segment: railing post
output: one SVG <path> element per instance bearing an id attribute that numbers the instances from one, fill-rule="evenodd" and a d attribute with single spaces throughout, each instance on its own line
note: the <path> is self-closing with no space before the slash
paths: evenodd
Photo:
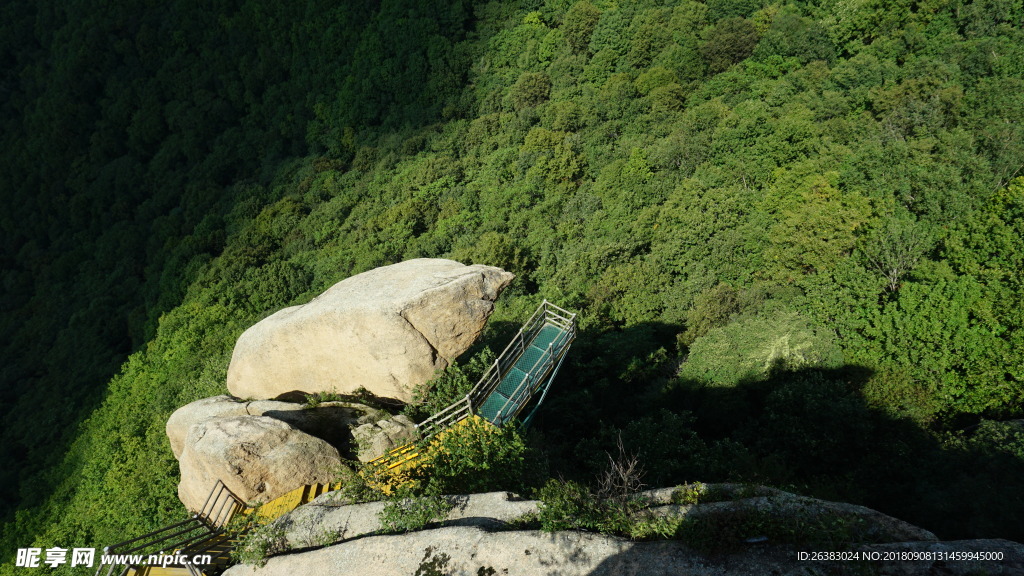
<path id="1" fill-rule="evenodd" d="M 214 496 L 214 495 L 218 490 L 218 486 L 223 486 L 222 480 L 221 482 L 219 479 L 212 489 L 205 502 L 201 510 L 202 515 L 207 513 L 207 507 L 210 503 L 210 501 Z"/>

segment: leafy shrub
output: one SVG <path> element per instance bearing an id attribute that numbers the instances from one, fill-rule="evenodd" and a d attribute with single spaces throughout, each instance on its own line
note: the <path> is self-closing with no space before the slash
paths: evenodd
<path id="1" fill-rule="evenodd" d="M 426 484 L 436 488 L 440 493 L 459 494 L 504 490 L 517 491 L 523 489 L 523 479 L 526 472 L 527 446 L 513 425 L 499 428 L 478 417 L 472 417 L 441 433 L 432 440 L 423 457 L 421 469 L 429 475 Z"/>
<path id="2" fill-rule="evenodd" d="M 809 511 L 790 514 L 780 514 L 768 508 L 736 503 L 730 507 L 685 517 L 678 525 L 673 536 L 701 552 L 712 554 L 719 554 L 742 550 L 749 541 L 764 538 L 769 542 L 821 547 L 836 550 L 848 549 L 854 542 L 863 542 L 868 536 L 864 528 L 865 520 L 857 517 L 817 513 Z"/>
<path id="3" fill-rule="evenodd" d="M 815 326 L 807 318 L 797 313 L 780 310 L 772 313 L 738 319 L 723 327 L 710 329 L 707 334 L 695 340 L 690 349 L 690 355 L 679 371 L 682 377 L 718 385 L 734 385 L 740 381 L 763 378 L 773 370 L 781 368 L 794 369 L 805 367 L 835 367 L 841 364 L 842 355 L 832 332 Z"/>
<path id="4" fill-rule="evenodd" d="M 525 467 L 526 445 L 513 427 L 498 428 L 477 417 L 472 417 L 435 436 L 424 448 L 414 467 L 401 471 L 401 477 L 389 479 L 376 479 L 375 484 L 388 486 L 385 508 L 381 511 L 381 521 L 386 530 L 393 532 L 406 532 L 420 529 L 431 522 L 443 519 L 453 506 L 442 494 L 462 494 L 504 490 L 517 490 L 521 488 Z"/>
<path id="5" fill-rule="evenodd" d="M 307 394 L 303 408 L 308 409 L 312 409 L 317 407 L 326 402 L 339 401 L 344 400 L 344 397 L 336 393 L 324 392 L 319 392 L 312 394 Z"/>
<path id="6" fill-rule="evenodd" d="M 717 20 L 722 18 L 739 17 L 747 17 L 762 5 L 761 0 L 709 0 L 707 4 L 711 17 Z"/>
<path id="7" fill-rule="evenodd" d="M 589 45 L 592 34 L 600 19 L 601 13 L 599 9 L 587 0 L 581 0 L 570 7 L 563 18 L 562 28 L 567 42 L 574 52 L 584 52 Z"/>
<path id="8" fill-rule="evenodd" d="M 646 537 L 664 532 L 666 528 L 662 523 L 643 523 L 652 519 L 648 516 L 639 514 L 647 505 L 647 500 L 638 494 L 642 486 L 643 469 L 637 456 L 627 451 L 620 437 L 617 443 L 617 456 L 607 454 L 608 462 L 604 470 L 598 475 L 596 491 L 578 482 L 551 479 L 537 492 L 541 503 L 539 518 L 543 531 L 553 531 L 571 529 L 596 531 L 633 537 Z"/>
<path id="9" fill-rule="evenodd" d="M 419 530 L 433 522 L 443 520 L 454 506 L 446 498 L 436 491 L 426 494 L 416 495 L 412 489 L 406 487 L 398 490 L 388 498 L 379 516 L 383 530 L 389 533 L 404 533 Z"/>
<path id="10" fill-rule="evenodd" d="M 494 360 L 494 353 L 487 346 L 471 358 L 464 367 L 457 362 L 453 362 L 448 368 L 441 372 L 433 379 L 417 387 L 413 392 L 413 398 L 403 411 L 406 415 L 415 420 L 422 420 L 436 413 L 460 399 L 470 392 L 479 379 Z"/>
<path id="11" fill-rule="evenodd" d="M 336 501 L 340 500 L 345 503 L 361 503 L 380 500 L 385 496 L 379 489 L 372 486 L 368 479 L 371 475 L 361 468 L 362 463 L 350 462 L 351 466 L 342 464 L 334 480 L 341 484 L 340 489 L 333 493 Z"/>
<path id="12" fill-rule="evenodd" d="M 565 530 L 594 530 L 603 522 L 603 511 L 598 500 L 589 488 L 578 482 L 551 479 L 537 492 L 540 505 L 539 520 L 543 530 L 550 532 Z"/>
<path id="13" fill-rule="evenodd" d="M 649 94 L 657 88 L 674 84 L 678 84 L 678 79 L 675 73 L 663 67 L 657 66 L 650 68 L 636 79 L 635 84 L 638 93 L 645 96 Z"/>
<path id="14" fill-rule="evenodd" d="M 679 341 L 688 347 L 698 338 L 708 333 L 712 328 L 726 325 L 734 315 L 742 310 L 739 291 L 726 283 L 719 283 L 714 287 L 699 294 L 695 299 L 694 306 L 686 313 L 686 330 L 679 337 Z"/>
<path id="15" fill-rule="evenodd" d="M 713 27 L 706 32 L 704 42 L 700 48 L 700 52 L 707 62 L 712 73 L 725 71 L 730 66 L 743 60 L 752 53 L 758 42 L 758 33 L 753 23 L 743 18 L 734 17 L 721 20 Z"/>
<path id="16" fill-rule="evenodd" d="M 247 531 L 242 540 L 232 553 L 233 559 L 241 563 L 256 566 L 264 566 L 270 556 L 285 551 L 285 531 L 283 526 L 274 523 L 254 527 Z"/>
<path id="17" fill-rule="evenodd" d="M 552 103 L 546 107 L 543 116 L 545 123 L 549 125 L 554 131 L 575 131 L 581 128 L 584 124 L 584 120 L 582 111 L 578 105 L 571 101 L 558 101 Z"/>
<path id="18" fill-rule="evenodd" d="M 682 520 L 677 517 L 661 516 L 645 511 L 649 501 L 633 493 L 624 499 L 604 496 L 577 482 L 551 479 L 537 494 L 542 504 L 537 519 L 542 530 L 550 532 L 565 530 L 582 530 L 622 536 L 634 539 L 670 538 L 676 533 Z"/>
<path id="19" fill-rule="evenodd" d="M 708 491 L 708 487 L 702 483 L 698 482 L 678 487 L 673 491 L 671 501 L 676 504 L 696 504 L 701 501 Z"/>
<path id="20" fill-rule="evenodd" d="M 672 83 L 667 85 L 658 87 L 653 89 L 650 94 L 651 108 L 652 112 L 669 113 L 683 111 L 687 92 L 678 84 Z"/>
<path id="21" fill-rule="evenodd" d="M 525 479 L 541 471 L 526 468 L 528 450 L 524 441 L 514 427 L 499 428 L 478 417 L 473 416 L 440 433 L 429 441 L 420 443 L 417 457 L 403 465 L 388 469 L 365 466 L 360 473 L 361 479 L 357 484 L 365 487 L 352 489 L 352 497 L 367 500 L 396 497 L 409 498 L 442 494 L 466 494 L 500 490 L 519 491 L 525 487 Z"/>

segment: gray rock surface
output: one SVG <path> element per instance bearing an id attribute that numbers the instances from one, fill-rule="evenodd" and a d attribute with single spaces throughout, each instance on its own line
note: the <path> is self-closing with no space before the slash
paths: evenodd
<path id="1" fill-rule="evenodd" d="M 362 387 L 380 397 L 411 401 L 414 387 L 432 378 L 437 370 L 443 369 L 477 339 L 493 309 L 493 301 L 515 276 L 500 269 L 481 265 L 468 266 L 447 259 L 416 259 L 372 270 L 340 281 L 307 304 L 283 309 L 246 330 L 236 342 L 227 376 L 228 390 L 241 398 L 273 398 L 290 391 L 351 393 Z"/>
<path id="2" fill-rule="evenodd" d="M 280 518 L 267 528 L 274 535 L 273 555 L 264 567 L 236 566 L 225 573 L 229 576 L 272 576 L 290 574 L 357 574 L 364 575 L 426 574 L 477 575 L 481 574 L 558 575 L 678 574 L 711 576 L 771 574 L 788 575 L 826 574 L 851 568 L 849 562 L 824 563 L 798 559 L 795 552 L 820 550 L 814 547 L 771 542 L 751 543 L 738 550 L 712 554 L 695 550 L 680 541 L 637 542 L 607 535 L 566 531 L 552 534 L 534 530 L 516 530 L 516 521 L 540 510 L 538 501 L 519 499 L 505 492 L 448 497 L 453 507 L 445 520 L 420 531 L 402 535 L 382 535 L 379 517 L 384 503 L 347 504 L 340 492 L 328 493 Z M 1024 545 L 1002 540 L 938 542 L 930 532 L 861 506 L 815 500 L 767 487 L 723 484 L 687 486 L 689 494 L 697 495 L 698 504 L 673 504 L 675 487 L 644 492 L 651 505 L 650 512 L 661 515 L 735 518 L 735 512 L 753 508 L 769 510 L 773 519 L 784 524 L 799 517 L 806 526 L 809 520 L 850 520 L 861 528 L 851 533 L 883 544 L 843 544 L 844 549 L 856 552 L 969 551 L 1002 552 L 1002 562 L 934 561 L 907 562 L 863 561 L 856 565 L 879 569 L 879 573 L 911 576 L 972 574 L 983 568 L 985 574 L 1020 574 L 1024 566 Z"/>
<path id="3" fill-rule="evenodd" d="M 267 416 L 235 416 L 211 418 L 191 426 L 179 458 L 181 477 L 178 491 L 179 497 L 190 511 L 199 511 L 218 480 L 246 503 L 267 502 L 300 486 L 329 482 L 337 476 L 342 464 L 338 451 L 326 442 L 298 430 L 283 421 Z"/>
<path id="4" fill-rule="evenodd" d="M 440 574 L 454 576 L 471 576 L 504 574 L 523 576 L 624 576 L 628 575 L 669 576 L 741 576 L 873 573 L 915 576 L 986 574 L 993 575 L 1020 575 L 1024 569 L 1024 545 L 1003 541 L 936 542 L 878 545 L 870 549 L 881 551 L 944 549 L 950 551 L 1003 551 L 1004 560 L 997 562 L 945 561 L 825 563 L 798 560 L 794 549 L 757 545 L 752 545 L 746 550 L 724 556 L 710 556 L 696 552 L 677 541 L 635 542 L 599 534 L 572 532 L 546 533 L 532 530 L 493 532 L 480 527 L 452 526 L 400 535 L 371 536 L 316 550 L 271 558 L 261 569 L 243 564 L 230 568 L 224 576 L 284 576 L 317 574 L 379 576 Z"/>
<path id="5" fill-rule="evenodd" d="M 404 415 L 399 415 L 392 418 L 370 423 L 363 424 L 353 429 L 353 436 L 358 447 L 357 457 L 360 462 L 369 462 L 383 455 L 392 449 L 406 444 L 416 439 L 418 435 L 414 422 Z"/>
<path id="6" fill-rule="evenodd" d="M 645 552 L 636 551 L 638 544 L 597 534 L 563 532 L 554 534 L 531 531 L 489 532 L 483 528 L 454 526 L 399 535 L 372 536 L 309 552 L 271 558 L 263 568 L 241 565 L 230 568 L 224 576 L 289 576 L 301 574 L 317 574 L 381 576 L 432 574 L 475 576 L 481 574 L 537 575 L 638 574 L 691 574 L 689 570 L 701 564 L 700 559 L 676 549 L 671 543 L 648 543 L 640 546 Z M 603 563 L 609 566 L 599 572 L 595 572 Z"/>
<path id="7" fill-rule="evenodd" d="M 733 484 L 714 484 L 713 496 L 721 501 L 710 501 L 711 494 L 705 494 L 700 504 L 671 504 L 671 494 L 676 489 L 664 489 L 649 491 L 645 495 L 652 500 L 651 512 L 663 516 L 690 516 L 696 518 L 735 513 L 739 511 L 758 511 L 783 521 L 828 524 L 835 519 L 842 518 L 851 526 L 857 526 L 856 533 L 865 541 L 897 542 L 902 541 L 936 541 L 937 537 L 929 531 L 869 508 L 852 504 L 826 501 L 793 494 L 769 487 L 757 486 L 752 487 Z"/>
<path id="8" fill-rule="evenodd" d="M 383 502 L 349 504 L 335 492 L 320 496 L 309 504 L 295 509 L 274 522 L 274 530 L 281 533 L 281 540 L 275 544 L 278 550 L 298 550 L 333 542 L 338 542 L 373 534 L 381 530 L 379 515 L 384 506 Z M 519 499 L 506 492 L 488 493 L 448 497 L 453 507 L 444 521 L 448 525 L 478 526 L 493 528 L 502 526 L 537 510 L 537 501 Z"/>

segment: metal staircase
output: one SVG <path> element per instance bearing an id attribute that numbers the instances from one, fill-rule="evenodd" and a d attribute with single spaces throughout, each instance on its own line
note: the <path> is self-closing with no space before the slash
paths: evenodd
<path id="1" fill-rule="evenodd" d="M 235 517 L 251 517 L 266 520 L 275 518 L 331 490 L 340 488 L 340 484 L 318 484 L 302 486 L 258 507 L 248 507 L 218 479 L 201 511 L 188 519 L 126 541 L 104 548 L 103 553 L 108 556 L 120 555 L 124 561 L 118 564 L 100 565 L 95 576 L 209 576 L 219 573 L 232 564 L 232 553 L 246 533 L 246 529 L 230 529 L 229 524 Z M 161 566 L 153 562 L 155 555 L 179 555 L 189 560 L 183 565 Z"/>
<path id="2" fill-rule="evenodd" d="M 147 565 L 150 555 L 188 551 L 188 557 L 206 554 L 205 550 L 220 544 L 227 533 L 226 526 L 238 511 L 246 507 L 222 482 L 218 481 L 200 512 L 188 519 L 126 541 L 103 548 L 103 553 L 108 556 L 119 555 L 126 560 L 121 564 L 100 565 L 95 575 L 114 576 L 145 576 L 167 573 L 165 568 Z M 202 576 L 207 566 L 200 566 L 189 563 L 182 568 L 176 567 L 174 573 Z M 129 560 L 132 555 L 141 559 L 137 562 Z"/>
<path id="3" fill-rule="evenodd" d="M 409 466 L 417 460 L 423 447 L 439 433 L 472 416 L 478 416 L 496 426 L 501 426 L 517 417 L 534 398 L 539 398 L 531 412 L 523 420 L 523 426 L 528 425 L 545 397 L 577 333 L 576 315 L 544 300 L 478 382 L 468 394 L 418 425 L 419 440 L 397 448 L 369 463 L 372 470 L 396 470 Z"/>

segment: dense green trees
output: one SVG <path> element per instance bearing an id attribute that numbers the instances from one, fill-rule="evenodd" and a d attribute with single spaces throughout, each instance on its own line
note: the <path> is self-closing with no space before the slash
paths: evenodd
<path id="1" fill-rule="evenodd" d="M 378 2 L 273 6 L 233 0 L 195 9 L 179 3 L 132 3 L 111 11 L 86 0 L 71 3 L 15 2 L 3 7 L 0 82 L 3 302 L 0 323 L 4 409 L 2 499 L 22 508 L 4 524 L 4 545 L 99 546 L 176 516 L 173 466 L 162 425 L 175 406 L 221 391 L 229 351 L 240 330 L 281 306 L 304 301 L 345 276 L 409 257 L 442 256 L 507 267 L 520 277 L 499 304 L 485 342 L 496 347 L 543 296 L 580 311 L 583 332 L 535 428 L 555 474 L 584 473 L 617 436 L 645 447 L 652 481 L 742 479 L 793 485 L 802 490 L 877 506 L 950 536 L 1022 537 L 1012 521 L 1022 462 L 1012 424 L 991 422 L 1024 417 L 1024 184 L 1023 13 L 1014 3 L 965 1 L 950 5 L 892 2 L 767 4 L 748 0 L 660 2 Z M 945 499 L 970 500 L 969 482 L 999 483 L 972 507 L 949 508 Z M 689 452 L 676 452 L 660 430 L 672 430 Z"/>

